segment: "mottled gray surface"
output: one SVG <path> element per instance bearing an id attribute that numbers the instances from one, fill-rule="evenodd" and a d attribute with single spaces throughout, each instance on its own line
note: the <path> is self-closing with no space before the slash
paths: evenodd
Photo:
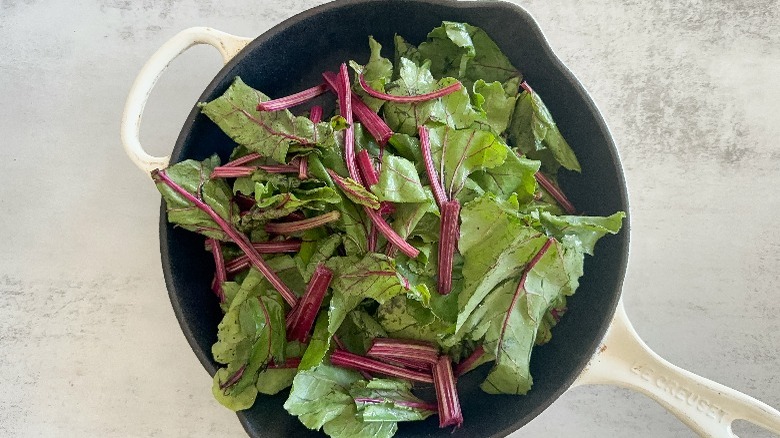
<path id="1" fill-rule="evenodd" d="M 234 416 L 211 399 L 209 378 L 190 351 L 169 307 L 159 262 L 157 224 L 159 196 L 147 178 L 126 160 L 117 137 L 121 110 L 132 80 L 149 55 L 170 36 L 187 26 L 206 25 L 248 36 L 259 34 L 281 20 L 314 5 L 317 1 L 115 0 L 83 1 L 1 0 L 0 11 L 0 159 L 0 235 L 6 249 L 0 253 L 0 436 L 144 436 L 187 437 L 241 436 L 243 432 Z M 633 240 L 624 301 L 638 331 L 657 352 L 679 365 L 780 407 L 780 324 L 777 285 L 780 280 L 780 237 L 777 232 L 780 177 L 780 86 L 780 2 L 771 0 L 561 0 L 520 2 L 538 19 L 555 50 L 587 86 L 613 130 L 624 164 L 632 201 Z M 640 437 L 692 436 L 691 432 L 654 402 L 626 390 L 601 387 L 575 389 L 521 431 L 517 436 Z M 212 48 L 197 47 L 173 64 L 150 100 L 142 139 L 158 154 L 169 150 L 192 103 L 221 64 Z M 746 436 L 759 436 L 755 429 L 738 428 Z"/>

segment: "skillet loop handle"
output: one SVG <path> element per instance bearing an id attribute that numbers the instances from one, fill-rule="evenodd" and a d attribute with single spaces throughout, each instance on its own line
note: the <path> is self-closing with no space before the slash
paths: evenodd
<path id="1" fill-rule="evenodd" d="M 141 120 L 146 103 L 156 83 L 170 63 L 183 52 L 193 46 L 201 44 L 208 44 L 216 48 L 221 54 L 225 64 L 229 61 L 250 42 L 252 38 L 239 37 L 207 27 L 193 27 L 182 31 L 163 44 L 149 59 L 139 73 L 128 95 L 121 123 L 121 137 L 124 148 L 131 161 L 144 172 L 148 173 L 155 169 L 168 167 L 170 156 L 158 157 L 148 154 L 141 145 L 139 138 Z"/>
<path id="2" fill-rule="evenodd" d="M 608 331 L 598 351 L 575 383 L 575 386 L 590 384 L 611 384 L 636 390 L 654 399 L 699 434 L 706 437 L 735 437 L 732 428 L 732 421 L 739 419 L 745 420 L 780 435 L 780 412 L 770 406 L 740 392 L 699 376 L 669 363 L 654 352 L 640 339 L 627 317 L 624 307 L 621 301 Z"/>

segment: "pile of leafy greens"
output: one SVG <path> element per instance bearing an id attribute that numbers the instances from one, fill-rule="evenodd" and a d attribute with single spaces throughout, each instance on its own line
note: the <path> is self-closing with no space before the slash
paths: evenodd
<path id="1" fill-rule="evenodd" d="M 365 65 L 352 61 L 338 73 L 324 72 L 323 83 L 298 94 L 274 100 L 237 78 L 222 96 L 200 107 L 237 145 L 224 165 L 216 155 L 202 161 L 184 160 L 152 175 L 167 204 L 168 220 L 178 226 L 204 235 L 215 262 L 213 289 L 224 313 L 212 351 L 222 368 L 214 375 L 213 392 L 218 401 L 232 410 L 248 409 L 260 397 L 292 387 L 284 407 L 309 429 L 321 429 L 332 437 L 390 437 L 400 421 L 414 421 L 438 414 L 441 426 L 459 426 L 463 420 L 457 398 L 456 377 L 484 363 L 492 367 L 481 389 L 492 394 L 525 394 L 533 387 L 529 364 L 534 346 L 547 343 L 582 275 L 585 254 L 591 255 L 600 237 L 620 231 L 623 212 L 606 217 L 580 217 L 555 182 L 559 168 L 580 172 L 580 165 L 543 102 L 484 31 L 464 23 L 443 22 L 417 47 L 396 35 L 393 59 L 383 57 L 380 44 L 370 38 L 370 55 Z M 331 117 L 323 120 L 321 106 L 297 116 L 288 109 L 328 92 L 339 100 Z M 425 401 L 414 395 L 414 388 L 433 384 L 438 399 Z"/>

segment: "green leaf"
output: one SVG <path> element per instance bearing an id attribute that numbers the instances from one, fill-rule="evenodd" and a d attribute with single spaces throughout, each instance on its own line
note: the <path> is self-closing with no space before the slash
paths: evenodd
<path id="1" fill-rule="evenodd" d="M 459 79 L 469 87 L 476 81 L 481 79 L 487 82 L 497 81 L 503 83 L 521 77 L 519 71 L 515 68 L 493 40 L 480 28 L 464 23 L 459 23 L 444 21 L 441 26 L 432 30 L 428 35 L 428 40 L 419 46 L 420 58 L 431 60 L 431 70 L 435 77 L 453 76 Z"/>
<path id="2" fill-rule="evenodd" d="M 292 415 L 297 416 L 306 427 L 313 430 L 319 430 L 323 425 L 340 416 L 343 412 L 355 407 L 353 398 L 347 392 L 354 382 L 361 380 L 361 376 L 357 372 L 324 364 L 323 364 L 308 370 L 302 370 L 295 376 L 289 396 L 283 407 Z"/>
<path id="3" fill-rule="evenodd" d="M 305 235 L 301 248 L 298 255 L 295 259 L 304 281 L 309 282 L 317 265 L 324 262 L 336 254 L 338 248 L 342 243 L 342 234 L 331 234 L 322 239 L 317 239 L 307 240 Z M 304 259 L 303 253 L 306 254 Z"/>
<path id="4" fill-rule="evenodd" d="M 350 394 L 355 400 L 359 414 L 364 422 L 383 422 L 416 421 L 423 420 L 434 414 L 434 411 L 414 406 L 426 403 L 411 393 L 411 384 L 405 381 L 386 379 L 373 379 L 369 382 L 359 381 L 353 384 L 350 390 Z"/>
<path id="5" fill-rule="evenodd" d="M 495 82 L 487 83 L 480 79 L 474 83 L 473 90 L 475 98 L 481 102 L 480 108 L 484 111 L 486 122 L 495 134 L 500 135 L 504 133 L 508 127 L 514 110 L 517 98 L 516 93 L 508 94 L 500 82 Z"/>
<path id="6" fill-rule="evenodd" d="M 439 320 L 430 310 L 417 301 L 409 299 L 402 295 L 394 298 L 379 306 L 377 313 L 377 320 L 391 338 L 410 339 L 438 343 L 443 336 L 453 331 L 449 325 Z"/>
<path id="7" fill-rule="evenodd" d="M 332 438 L 390 438 L 397 432 L 397 423 L 393 422 L 365 422 L 359 417 L 357 409 L 353 402 L 344 409 L 339 416 L 324 425 L 323 431 Z"/>
<path id="8" fill-rule="evenodd" d="M 210 102 L 200 104 L 202 112 L 218 125 L 223 131 L 237 143 L 250 150 L 285 164 L 288 150 L 293 145 L 318 146 L 331 148 L 335 146 L 333 130 L 329 122 L 315 124 L 306 117 L 295 116 L 288 110 L 270 112 L 260 111 L 256 109 L 259 102 L 270 100 L 267 96 L 244 83 L 238 76 L 222 96 Z"/>
<path id="9" fill-rule="evenodd" d="M 242 216 L 241 223 L 244 229 L 258 228 L 270 220 L 282 218 L 298 210 L 304 210 L 314 212 L 322 212 L 341 202 L 341 198 L 335 190 L 326 186 L 306 189 L 302 188 L 297 188 L 282 192 L 277 192 L 273 189 L 255 190 L 256 203 L 247 214 Z M 256 187 L 265 187 L 260 183 L 256 183 Z"/>
<path id="10" fill-rule="evenodd" d="M 402 58 L 400 64 L 399 79 L 387 84 L 385 90 L 388 94 L 400 96 L 410 96 L 428 93 L 452 84 L 456 81 L 449 77 L 437 82 L 432 76 L 427 62 L 419 66 L 406 58 Z M 395 132 L 411 135 L 417 134 L 417 127 L 428 121 L 438 101 L 437 99 L 414 103 L 386 102 L 383 109 L 386 121 L 389 127 Z"/>
<path id="11" fill-rule="evenodd" d="M 219 158 L 214 155 L 200 162 L 193 160 L 186 160 L 175 164 L 166 169 L 166 174 L 177 184 L 209 205 L 217 214 L 231 223 L 238 222 L 238 208 L 232 200 L 232 191 L 223 179 L 209 179 L 213 169 L 220 164 Z M 166 202 L 168 221 L 185 229 L 224 241 L 229 240 L 220 226 L 216 224 L 210 216 L 163 182 L 155 184 Z"/>
<path id="12" fill-rule="evenodd" d="M 254 404 L 258 393 L 256 386 L 251 384 L 244 384 L 237 388 L 230 388 L 224 389 L 220 388 L 221 383 L 229 380 L 238 369 L 226 368 L 220 368 L 216 373 L 213 380 L 212 389 L 212 393 L 217 401 L 224 406 L 232 411 L 236 411 L 248 409 Z"/>
<path id="13" fill-rule="evenodd" d="M 497 167 L 475 172 L 471 175 L 471 179 L 479 185 L 484 192 L 493 193 L 497 198 L 507 199 L 513 195 L 517 195 L 518 201 L 522 204 L 530 202 L 534 199 L 537 185 L 535 175 L 540 166 L 540 162 L 519 157 L 510 149 L 503 164 Z"/>
<path id="14" fill-rule="evenodd" d="M 268 368 L 258 374 L 255 386 L 260 394 L 273 395 L 292 385 L 294 377 L 297 373 L 297 368 Z M 299 357 L 302 355 L 305 345 L 298 342 L 289 342 L 284 353 L 287 358 Z"/>
<path id="15" fill-rule="evenodd" d="M 391 137 L 388 142 L 394 152 L 398 155 L 413 163 L 417 170 L 418 174 L 426 172 L 425 171 L 423 159 L 420 147 L 420 143 L 418 138 L 406 134 L 394 133 Z"/>
<path id="16" fill-rule="evenodd" d="M 365 80 L 372 89 L 383 92 L 386 84 L 391 81 L 393 73 L 393 65 L 390 60 L 381 56 L 381 52 L 382 46 L 371 36 L 369 36 L 369 44 L 371 53 L 368 63 L 363 66 L 351 60 L 350 65 L 356 73 L 356 80 L 353 86 L 353 90 L 360 96 L 361 100 L 375 112 L 379 111 L 385 101 L 380 99 L 373 98 L 366 93 L 358 82 L 357 77 L 360 73 L 363 73 Z"/>
<path id="17" fill-rule="evenodd" d="M 456 129 L 464 129 L 474 127 L 475 124 L 487 124 L 486 112 L 476 109 L 472 105 L 471 98 L 466 88 L 462 87 L 458 91 L 451 93 L 436 100 L 430 116 L 430 121 L 440 123 Z"/>
<path id="18" fill-rule="evenodd" d="M 328 313 L 321 311 L 316 319 L 312 336 L 302 358 L 298 369 L 302 371 L 311 369 L 321 364 L 330 347 L 330 342 L 332 335 L 328 330 Z"/>
<path id="19" fill-rule="evenodd" d="M 541 223 L 551 235 L 561 240 L 565 236 L 575 236 L 582 243 L 583 249 L 586 254 L 593 255 L 595 245 L 599 239 L 608 233 L 615 234 L 619 232 L 622 226 L 622 221 L 625 216 L 625 212 L 618 212 L 610 216 L 606 217 L 566 216 L 554 216 L 547 212 L 541 212 L 540 217 Z"/>
<path id="20" fill-rule="evenodd" d="M 436 211 L 436 207 L 430 189 L 426 186 L 424 189 L 427 199 L 422 202 L 414 203 L 399 203 L 395 205 L 395 211 L 393 215 L 394 219 L 391 224 L 392 228 L 405 240 L 415 233 L 420 222 L 427 213 Z"/>
<path id="21" fill-rule="evenodd" d="M 544 243 L 547 239 L 541 232 L 528 225 L 511 210 L 511 206 L 503 205 L 494 197 L 486 195 L 463 206 L 461 213 L 461 223 L 459 245 L 459 250 L 464 259 L 463 271 L 464 285 L 458 300 L 459 313 L 456 326 L 457 332 L 471 331 L 474 327 L 465 327 L 467 318 L 480 306 L 491 291 L 500 283 L 508 278 L 519 275 L 523 265 L 528 262 Z"/>
<path id="22" fill-rule="evenodd" d="M 488 296 L 483 305 L 471 315 L 471 326 L 480 327 L 480 332 L 484 330 L 483 347 L 494 354 L 496 358 L 494 365 L 481 387 L 484 391 L 494 394 L 525 394 L 531 388 L 533 381 L 529 371 L 532 348 L 535 344 L 538 329 L 542 322 L 542 318 L 560 296 L 572 294 L 578 285 L 578 280 L 581 275 L 584 255 L 579 241 L 571 236 L 566 236 L 562 242 L 553 241 L 549 248 L 528 273 L 523 288 L 519 288 L 516 281 L 505 282 Z"/>
<path id="23" fill-rule="evenodd" d="M 344 244 L 347 255 L 361 255 L 366 253 L 368 247 L 367 243 L 368 221 L 363 211 L 352 203 L 344 196 L 339 195 L 342 199 L 340 203 L 336 204 L 336 208 L 340 213 L 340 218 L 339 222 L 345 233 L 344 240 Z M 314 155 L 309 158 L 309 170 L 310 174 L 323 181 L 330 187 L 335 189 L 336 185 L 333 181 L 327 169 L 335 169 L 330 164 L 326 167 L 320 159 Z M 328 160 L 338 163 L 343 167 L 343 158 L 339 157 L 340 160 L 336 159 Z M 345 167 L 342 175 L 347 173 Z"/>
<path id="24" fill-rule="evenodd" d="M 401 59 L 405 58 L 418 65 L 421 63 L 420 55 L 417 47 L 409 43 L 400 35 L 396 34 L 394 38 L 395 51 L 394 52 L 394 66 L 393 79 L 397 79 L 400 77 Z"/>
<path id="25" fill-rule="evenodd" d="M 446 126 L 440 126 L 429 129 L 429 135 L 434 166 L 438 169 L 443 168 L 444 177 L 441 182 L 449 198 L 453 198 L 465 186 L 467 178 L 472 172 L 497 167 L 504 163 L 509 149 L 500 139 L 488 131 L 470 129 L 456 130 Z"/>
<path id="26" fill-rule="evenodd" d="M 544 103 L 536 92 L 531 93 L 525 91 L 519 95 L 509 131 L 510 139 L 516 147 L 530 158 L 538 158 L 547 169 L 554 172 L 559 164 L 568 169 L 579 172 L 581 168 L 575 154 L 563 137 Z"/>
<path id="27" fill-rule="evenodd" d="M 344 195 L 350 200 L 356 204 L 361 205 L 376 210 L 380 208 L 380 202 L 376 195 L 367 190 L 363 185 L 350 178 L 341 177 L 336 173 L 332 171 L 331 176 L 336 184 Z"/>
<path id="28" fill-rule="evenodd" d="M 365 150 L 372 156 L 377 156 L 381 155 L 381 148 L 373 137 L 361 124 L 356 122 L 354 125 L 355 151 Z M 348 175 L 345 168 L 345 173 L 338 172 L 343 176 Z"/>
<path id="29" fill-rule="evenodd" d="M 329 309 L 329 330 L 331 334 L 335 333 L 348 313 L 354 309 L 365 299 L 370 298 L 381 304 L 397 295 L 405 293 L 405 289 L 397 273 L 393 260 L 384 255 L 376 253 L 368 253 L 363 258 L 353 257 L 334 257 L 327 261 L 326 266 L 334 271 L 334 277 L 331 283 L 333 294 Z"/>
<path id="30" fill-rule="evenodd" d="M 387 334 L 380 324 L 368 313 L 359 309 L 355 309 L 349 313 L 337 331 L 338 337 L 345 345 L 348 350 L 356 354 L 365 355 L 371 345 L 374 338 L 381 337 L 387 337 Z"/>
<path id="31" fill-rule="evenodd" d="M 379 182 L 371 188 L 380 201 L 388 201 L 396 203 L 415 203 L 428 202 L 430 196 L 421 183 L 418 173 L 413 163 L 401 157 L 387 153 L 383 155 L 381 171 L 379 177 Z"/>
<path id="32" fill-rule="evenodd" d="M 215 375 L 212 390 L 215 397 L 221 404 L 233 410 L 247 409 L 252 405 L 257 394 L 256 382 L 258 373 L 272 358 L 276 361 L 284 361 L 284 352 L 286 341 L 284 315 L 281 304 L 272 298 L 265 296 L 250 297 L 238 303 L 236 298 L 218 328 L 218 341 L 212 348 L 216 360 L 225 363 L 229 361 L 228 366 L 219 370 Z M 223 388 L 236 373 L 240 373 L 238 381 Z"/>

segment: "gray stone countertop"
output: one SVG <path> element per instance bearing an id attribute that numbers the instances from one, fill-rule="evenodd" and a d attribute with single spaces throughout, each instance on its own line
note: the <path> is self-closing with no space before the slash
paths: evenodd
<path id="1" fill-rule="evenodd" d="M 187 345 L 169 305 L 160 265 L 157 230 L 159 195 L 148 179 L 125 158 L 119 139 L 119 121 L 128 89 L 143 63 L 162 43 L 183 28 L 202 24 L 240 35 L 255 36 L 284 19 L 321 2 L 310 0 L 233 1 L 199 0 L 98 0 L 94 1 L 6 0 L 0 1 L 0 211 L 0 237 L 6 249 L 0 253 L 0 436 L 179 437 L 243 436 L 235 416 L 212 399 L 210 380 Z M 620 149 L 632 203 L 632 246 L 623 299 L 637 330 L 652 348 L 675 364 L 756 397 L 773 406 L 780 407 L 780 300 L 780 235 L 778 231 L 780 171 L 780 2 L 773 0 L 528 0 L 520 2 L 538 19 L 556 52 L 584 83 L 603 112 Z M 580 436 L 682 437 L 694 435 L 681 422 L 644 396 L 614 387 L 582 387 L 569 392 L 515 436 Z M 218 54 L 209 47 L 196 47 L 174 62 L 151 95 L 141 139 L 158 155 L 169 151 L 193 102 L 220 66 Z M 767 436 L 740 423 L 736 428 L 744 437 Z"/>

